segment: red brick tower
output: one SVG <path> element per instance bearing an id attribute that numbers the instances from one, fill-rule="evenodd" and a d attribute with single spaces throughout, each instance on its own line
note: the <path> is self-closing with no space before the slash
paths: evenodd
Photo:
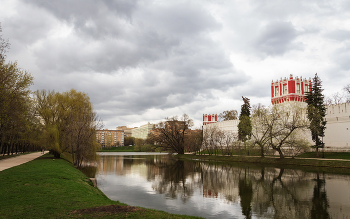
<path id="1" fill-rule="evenodd" d="M 203 114 L 203 125 L 206 125 L 212 123 L 216 123 L 217 121 L 217 114 Z"/>
<path id="2" fill-rule="evenodd" d="M 273 105 L 291 101 L 300 102 L 305 102 L 305 92 L 310 91 L 312 86 L 311 78 L 309 79 L 302 79 L 302 77 L 298 78 L 299 77 L 293 78 L 293 77 L 292 73 L 289 78 L 284 78 L 282 81 L 282 77 L 279 81 L 277 80 L 276 82 L 272 81 L 271 86 L 271 101 Z"/>

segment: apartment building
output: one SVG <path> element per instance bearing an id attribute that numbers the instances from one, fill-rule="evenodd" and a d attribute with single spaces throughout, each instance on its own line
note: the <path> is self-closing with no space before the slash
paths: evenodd
<path id="1" fill-rule="evenodd" d="M 132 131 L 134 128 L 138 128 L 137 127 L 131 128 L 126 127 L 128 126 L 119 126 L 115 129 L 119 130 L 123 130 L 124 132 L 124 136 L 127 137 L 132 137 Z"/>
<path id="2" fill-rule="evenodd" d="M 112 130 L 104 129 L 102 130 L 97 130 L 96 133 L 96 139 L 99 144 L 103 147 L 111 147 L 124 146 L 124 131 L 122 130 Z"/>
<path id="3" fill-rule="evenodd" d="M 154 127 L 154 124 L 149 123 L 144 125 L 143 125 L 137 128 L 132 129 L 132 137 L 141 139 L 145 139 L 149 136 L 148 135 Z"/>

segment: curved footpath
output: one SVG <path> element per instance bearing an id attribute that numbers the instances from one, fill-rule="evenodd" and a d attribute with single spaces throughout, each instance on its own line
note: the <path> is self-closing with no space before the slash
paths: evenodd
<path id="1" fill-rule="evenodd" d="M 20 165 L 24 163 L 28 162 L 37 158 L 43 155 L 42 152 L 34 152 L 36 153 L 32 153 L 18 156 L 6 159 L 0 160 L 0 171 L 2 171 L 9 168 Z M 45 153 L 47 153 L 46 151 Z"/>

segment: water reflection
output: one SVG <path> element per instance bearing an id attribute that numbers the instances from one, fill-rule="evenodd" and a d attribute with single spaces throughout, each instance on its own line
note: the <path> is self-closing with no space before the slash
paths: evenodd
<path id="1" fill-rule="evenodd" d="M 229 165 L 210 164 L 201 162 L 184 161 L 174 160 L 165 155 L 120 155 L 108 156 L 102 155 L 98 167 L 97 177 L 98 186 L 108 197 L 128 204 L 163 210 L 173 213 L 195 215 L 210 218 L 335 218 L 350 218 L 350 198 L 349 175 L 325 174 L 321 172 L 306 172 L 295 169 L 288 169 L 239 164 Z"/>

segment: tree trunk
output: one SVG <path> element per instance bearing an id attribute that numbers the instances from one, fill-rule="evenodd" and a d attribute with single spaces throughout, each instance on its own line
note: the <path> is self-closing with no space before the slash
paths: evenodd
<path id="1" fill-rule="evenodd" d="M 279 153 L 280 157 L 280 158 L 284 158 L 283 151 L 282 153 L 281 148 L 273 148 Z"/>
<path id="2" fill-rule="evenodd" d="M 59 153 L 56 151 L 52 151 L 55 158 L 60 158 L 60 153 Z"/>
<path id="3" fill-rule="evenodd" d="M 264 150 L 263 146 L 260 146 L 261 152 L 261 157 L 264 158 Z"/>
<path id="4" fill-rule="evenodd" d="M 317 146 L 316 149 L 316 157 L 319 157 L 319 151 Z"/>

